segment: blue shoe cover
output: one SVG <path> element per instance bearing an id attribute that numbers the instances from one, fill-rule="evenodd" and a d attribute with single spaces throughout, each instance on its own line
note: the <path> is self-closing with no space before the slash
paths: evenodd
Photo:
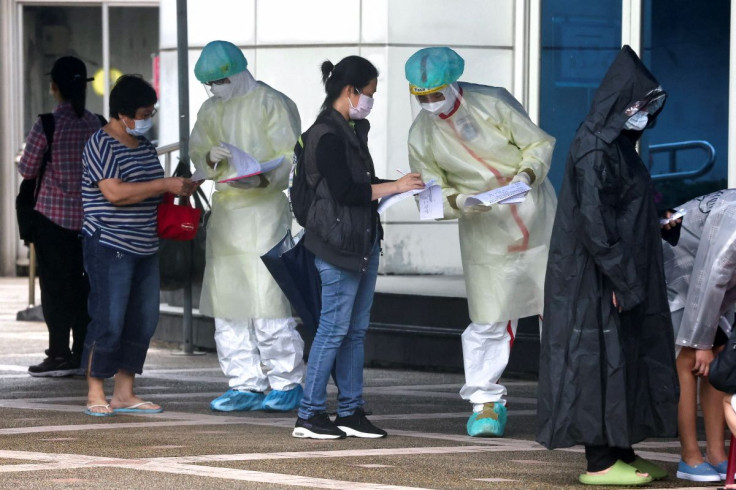
<path id="1" fill-rule="evenodd" d="M 482 412 L 473 413 L 467 423 L 467 434 L 474 437 L 503 437 L 507 420 L 507 411 L 505 406 L 500 403 L 485 403 Z"/>
<path id="2" fill-rule="evenodd" d="M 263 393 L 247 391 L 241 391 L 230 389 L 222 395 L 211 402 L 210 406 L 212 410 L 219 411 L 245 411 L 260 410 L 265 396 Z"/>
<path id="3" fill-rule="evenodd" d="M 303 397 L 303 389 L 301 385 L 297 385 L 295 388 L 288 390 L 272 390 L 264 399 L 262 409 L 270 411 L 280 411 L 284 412 L 296 409 L 300 404 Z"/>

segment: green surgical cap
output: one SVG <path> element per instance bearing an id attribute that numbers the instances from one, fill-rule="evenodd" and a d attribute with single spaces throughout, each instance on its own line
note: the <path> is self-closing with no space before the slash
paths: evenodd
<path id="1" fill-rule="evenodd" d="M 463 72 L 464 68 L 464 60 L 453 50 L 447 47 L 432 47 L 419 50 L 410 57 L 405 65 L 405 75 L 410 84 L 410 89 L 413 94 L 417 95 L 434 92 L 441 87 L 457 81 Z"/>
<path id="2" fill-rule="evenodd" d="M 200 56 L 195 65 L 194 72 L 197 79 L 202 83 L 206 83 L 226 78 L 244 71 L 247 67 L 247 61 L 242 52 L 239 48 L 230 42 L 217 40 L 210 42 L 204 47 Z"/>

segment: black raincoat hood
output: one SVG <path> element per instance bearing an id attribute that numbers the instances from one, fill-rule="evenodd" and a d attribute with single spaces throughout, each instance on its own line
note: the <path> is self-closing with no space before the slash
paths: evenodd
<path id="1" fill-rule="evenodd" d="M 637 112 L 658 106 L 649 113 L 650 125 L 661 111 L 666 95 L 655 78 L 629 46 L 624 46 L 609 68 L 595 94 L 591 108 L 583 123 L 587 129 L 605 142 L 610 144 L 620 135 L 627 120 Z"/>

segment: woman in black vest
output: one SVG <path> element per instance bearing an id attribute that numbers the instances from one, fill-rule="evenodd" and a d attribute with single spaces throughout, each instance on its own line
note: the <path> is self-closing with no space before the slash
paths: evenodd
<path id="1" fill-rule="evenodd" d="M 364 338 L 368 325 L 376 280 L 382 232 L 377 211 L 377 199 L 391 194 L 425 187 L 418 174 L 409 174 L 396 181 L 377 180 L 367 144 L 367 134 L 371 125 L 365 119 L 373 104 L 373 96 L 376 91 L 378 71 L 368 60 L 358 56 L 348 56 L 335 65 L 325 60 L 321 68 L 327 95 L 320 114 L 314 124 L 303 136 L 307 177 L 309 184 L 315 191 L 315 198 L 310 207 L 305 228 L 305 247 L 314 253 L 322 284 L 322 307 L 318 329 L 310 351 L 304 395 L 292 436 L 302 438 L 337 439 L 349 436 L 372 438 L 386 437 L 386 432 L 372 425 L 364 415 L 362 392 L 363 384 Z M 337 418 L 333 424 L 326 412 L 326 387 L 333 365 L 339 392 Z"/>

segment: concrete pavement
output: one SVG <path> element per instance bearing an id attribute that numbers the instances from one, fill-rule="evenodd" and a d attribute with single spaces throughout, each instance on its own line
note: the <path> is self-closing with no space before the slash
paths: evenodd
<path id="1" fill-rule="evenodd" d="M 87 387 L 83 378 L 31 378 L 26 372 L 28 366 L 41 361 L 48 340 L 44 323 L 16 322 L 16 312 L 25 308 L 27 300 L 27 278 L 0 278 L 0 489 L 96 488 L 185 489 L 279 488 L 382 489 L 417 488 L 450 489 L 484 489 L 585 488 L 576 481 L 585 464 L 581 448 L 549 452 L 534 442 L 536 382 L 506 379 L 510 395 L 507 434 L 504 439 L 477 439 L 464 434 L 469 407 L 457 394 L 464 378 L 458 373 L 370 369 L 365 370 L 365 396 L 372 421 L 389 432 L 388 439 L 324 441 L 294 439 L 290 436 L 296 413 L 216 413 L 209 411 L 209 401 L 228 389 L 214 353 L 185 357 L 162 345 L 151 347 L 143 375 L 136 379 L 139 395 L 163 405 L 166 412 L 153 415 L 118 415 L 98 419 L 83 414 Z M 636 447 L 640 455 L 660 462 L 674 475 L 680 445 L 674 440 L 651 440 Z M 649 488 L 716 488 L 690 485 L 671 476 Z M 333 411 L 336 390 L 331 385 L 328 390 Z"/>

